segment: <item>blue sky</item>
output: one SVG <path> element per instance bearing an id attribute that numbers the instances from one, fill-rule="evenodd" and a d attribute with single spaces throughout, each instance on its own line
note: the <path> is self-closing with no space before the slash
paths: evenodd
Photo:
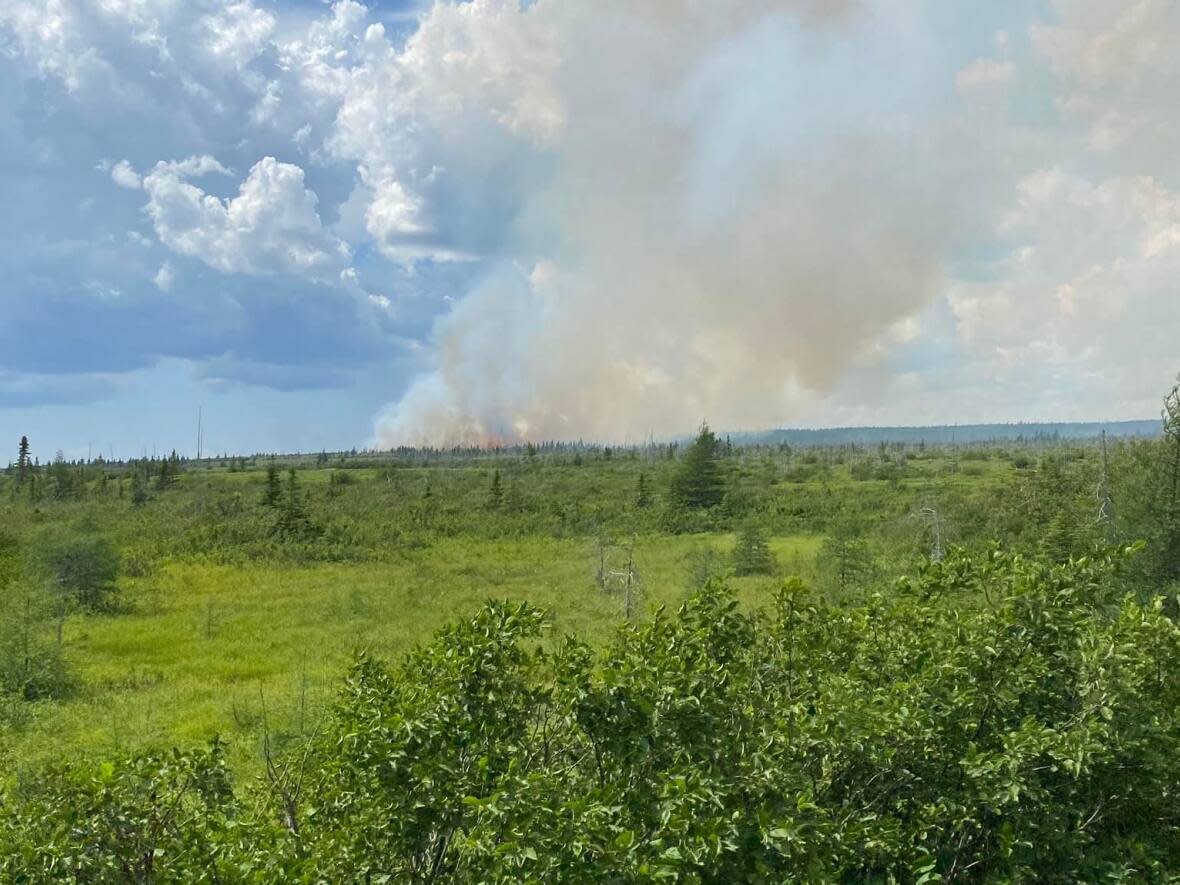
<path id="1" fill-rule="evenodd" d="M 191 450 L 200 406 L 211 451 L 281 450 L 540 437 L 636 438 L 689 431 L 702 417 L 725 427 L 1149 417 L 1178 365 L 1180 238 L 1180 65 L 1170 47 L 1180 35 L 1180 8 L 1168 0 L 968 4 L 771 0 L 726 4 L 481 0 L 468 3 L 240 0 L 0 0 L 0 440 L 29 434 L 39 455 Z"/>

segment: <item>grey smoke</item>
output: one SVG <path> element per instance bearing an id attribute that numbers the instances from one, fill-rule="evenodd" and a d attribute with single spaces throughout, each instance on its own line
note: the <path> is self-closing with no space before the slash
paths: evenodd
<path id="1" fill-rule="evenodd" d="M 952 183 L 929 174 L 931 154 L 943 148 L 924 107 L 900 96 L 922 75 L 917 61 L 889 56 L 888 30 L 910 24 L 877 17 L 869 9 L 812 2 L 707 3 L 678 0 L 584 4 L 543 0 L 513 14 L 525 34 L 488 61 L 521 87 L 522 102 L 504 105 L 503 82 L 489 73 L 491 111 L 512 135 L 489 149 L 508 152 L 515 143 L 525 170 L 506 179 L 506 203 L 517 207 L 497 249 L 498 267 L 436 326 L 434 367 L 376 420 L 379 445 L 560 438 L 635 439 L 690 431 L 703 417 L 722 427 L 768 426 L 789 419 L 801 400 L 834 387 L 850 367 L 935 296 L 944 278 L 943 259 L 962 231 Z M 446 19 L 459 52 L 505 3 L 483 2 L 458 24 Z M 464 181 L 464 152 L 480 145 L 448 143 L 445 130 L 424 136 L 450 159 L 439 175 Z M 437 21 L 438 10 L 423 24 L 422 39 L 439 39 Z M 435 80 L 417 82 L 428 103 Z M 533 75 L 533 59 L 547 60 Z"/>

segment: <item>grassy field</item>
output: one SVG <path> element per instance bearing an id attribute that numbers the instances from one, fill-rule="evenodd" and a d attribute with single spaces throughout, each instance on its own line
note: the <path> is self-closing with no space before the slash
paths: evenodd
<path id="1" fill-rule="evenodd" d="M 71 612 L 60 625 L 60 651 L 73 671 L 75 688 L 63 697 L 7 706 L 0 747 L 13 765 L 32 768 L 56 758 L 227 738 L 236 770 L 257 771 L 264 734 L 279 743 L 312 732 L 357 653 L 393 659 L 490 598 L 529 601 L 549 611 L 552 631 L 602 643 L 624 618 L 622 593 L 603 591 L 595 581 L 602 539 L 612 539 L 607 568 L 618 569 L 631 543 L 639 584 L 637 618 L 659 605 L 674 607 L 709 574 L 725 573 L 738 529 L 755 523 L 774 553 L 774 574 L 730 579 L 743 603 L 753 608 L 769 600 L 785 575 L 796 575 L 833 593 L 841 590 L 829 538 L 842 537 L 866 564 L 854 582 L 860 589 L 909 567 L 931 544 L 931 524 L 920 512 L 935 504 L 948 543 L 1004 536 L 1005 513 L 1014 512 L 1013 525 L 1039 527 L 1026 513 L 1046 489 L 1084 496 L 1093 465 L 1092 446 L 1027 451 L 980 448 L 957 450 L 736 450 L 725 459 L 726 501 L 707 515 L 675 513 L 666 496 L 677 461 L 671 452 L 612 454 L 601 450 L 388 459 L 345 457 L 213 462 L 187 466 L 167 490 L 145 477 L 147 501 L 134 502 L 134 470 L 155 470 L 151 465 L 78 466 L 46 478 L 35 503 L 4 494 L 0 507 L 27 564 L 59 535 L 109 538 L 122 556 L 117 608 L 107 613 Z M 260 505 L 269 465 L 287 482 L 287 467 L 298 467 L 296 496 L 308 519 L 303 531 L 285 535 L 275 529 L 280 510 Z M 43 642 L 56 643 L 59 624 L 51 617 L 37 628 Z M 646 507 L 636 503 L 639 475 L 653 493 Z M 69 494 L 58 488 L 70 474 L 80 478 Z M 11 586 L 42 580 L 29 570 Z M 6 618 L 19 617 L 10 588 Z"/>
<path id="2" fill-rule="evenodd" d="M 1059 859 L 1031 849 L 1018 858 L 985 840 L 971 849 L 972 864 L 1007 863 L 1021 882 L 1066 869 L 1069 882 L 1107 879 L 1085 854 L 1096 838 L 1107 871 L 1144 850 L 1161 870 L 1178 857 L 1174 811 L 1176 686 L 1162 677 L 1180 651 L 1167 608 L 1180 588 L 1176 523 L 1159 515 L 1161 444 L 1149 441 L 960 447 L 736 448 L 702 435 L 688 452 L 669 447 L 614 451 L 585 445 L 486 452 L 409 452 L 41 466 L 0 476 L 0 880 L 155 881 L 158 863 L 178 882 L 218 869 L 216 881 L 363 881 L 371 870 L 392 881 L 438 881 L 431 870 L 454 851 L 446 881 L 590 881 L 603 870 L 631 870 L 617 880 L 781 881 L 803 868 L 814 881 L 915 881 L 914 870 L 957 869 L 965 834 L 1011 829 L 1028 847 L 1059 840 Z M 1118 814 L 1103 836 L 1078 832 L 1098 804 Z M 710 877 L 699 875 L 708 845 L 724 847 Z M 653 623 L 659 607 L 680 612 Z"/>
<path id="3" fill-rule="evenodd" d="M 397 657 L 456 617 L 471 613 L 489 598 L 530 601 L 550 611 L 552 630 L 601 642 L 623 618 L 621 596 L 603 592 L 594 581 L 597 547 L 587 539 L 527 539 L 498 541 L 444 540 L 391 562 L 299 565 L 252 564 L 240 567 L 179 561 L 164 564 L 150 577 L 123 579 L 126 612 L 99 616 L 71 615 L 63 630 L 64 651 L 76 667 L 82 688 L 69 699 L 39 704 L 29 722 L 10 736 L 9 749 L 16 757 L 35 766 L 68 752 L 101 753 L 160 745 L 201 743 L 219 734 L 228 740 L 234 766 L 252 772 L 260 761 L 258 744 L 265 730 L 276 740 L 311 732 L 353 658 L 361 652 L 385 658 Z M 734 542 L 730 534 L 643 538 L 635 544 L 644 607 L 675 606 L 686 596 L 692 555 L 706 547 L 726 554 Z M 813 572 L 820 538 L 802 536 L 771 539 L 776 558 L 804 576 Z M 742 598 L 753 606 L 767 600 L 781 582 L 774 577 L 733 578 Z"/>

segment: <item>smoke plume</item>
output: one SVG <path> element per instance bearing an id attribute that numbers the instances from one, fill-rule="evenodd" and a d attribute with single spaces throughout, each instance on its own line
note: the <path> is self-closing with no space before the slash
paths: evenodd
<path id="1" fill-rule="evenodd" d="M 436 326 L 432 367 L 376 420 L 379 446 L 566 438 L 633 440 L 691 431 L 703 417 L 720 428 L 766 427 L 790 419 L 801 400 L 830 389 L 898 324 L 932 300 L 943 280 L 942 260 L 958 227 L 952 183 L 930 175 L 928 157 L 938 148 L 913 97 L 921 62 L 888 55 L 888 31 L 911 26 L 856 5 L 782 0 L 735 4 L 685 0 L 595 2 L 480 0 L 460 7 L 437 5 L 402 51 L 374 60 L 342 110 L 336 150 L 348 155 L 350 126 L 371 135 L 374 118 L 414 133 L 354 152 L 374 194 L 367 225 L 389 254 L 408 260 L 482 258 L 490 270 Z M 396 82 L 402 96 L 395 110 L 372 108 L 378 82 Z"/>

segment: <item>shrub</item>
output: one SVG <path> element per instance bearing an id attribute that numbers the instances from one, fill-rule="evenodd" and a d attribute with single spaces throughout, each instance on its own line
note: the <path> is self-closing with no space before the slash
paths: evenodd
<path id="1" fill-rule="evenodd" d="M 76 536 L 54 542 L 42 551 L 42 560 L 51 582 L 57 591 L 86 611 L 95 612 L 109 608 L 117 589 L 116 581 L 119 571 L 119 555 L 109 541 L 99 537 Z"/>
<path id="2" fill-rule="evenodd" d="M 273 766 L 257 815 L 233 798 L 215 746 L 208 754 L 147 755 L 101 766 L 70 765 L 9 796 L 0 825 L 0 870 L 16 881 L 565 882 L 695 882 L 1168 881 L 1180 863 L 1180 630 L 1158 600 L 1143 604 L 1121 592 L 1122 552 L 1051 566 L 994 551 L 975 560 L 957 552 L 855 605 L 832 605 L 790 580 L 767 612 L 745 613 L 721 581 L 712 581 L 671 616 L 661 610 L 643 626 L 628 625 L 598 654 L 579 641 L 539 643 L 546 617 L 526 604 L 491 603 L 394 668 L 362 657 L 353 668 L 329 722 L 313 743 Z"/>
<path id="3" fill-rule="evenodd" d="M 75 688 L 76 680 L 58 645 L 45 640 L 37 624 L 7 618 L 0 625 L 0 692 L 22 701 L 34 701 L 67 697 Z"/>
<path id="4" fill-rule="evenodd" d="M 243 833 L 235 819 L 237 808 L 219 741 L 205 751 L 154 753 L 97 764 L 85 763 L 53 767 L 36 781 L 27 784 L 19 802 L 10 803 L 0 821 L 0 871 L 9 882 L 229 882 L 248 881 L 243 873 L 264 863 L 265 842 L 257 832 L 254 850 L 244 855 L 235 849 L 234 840 Z"/>

